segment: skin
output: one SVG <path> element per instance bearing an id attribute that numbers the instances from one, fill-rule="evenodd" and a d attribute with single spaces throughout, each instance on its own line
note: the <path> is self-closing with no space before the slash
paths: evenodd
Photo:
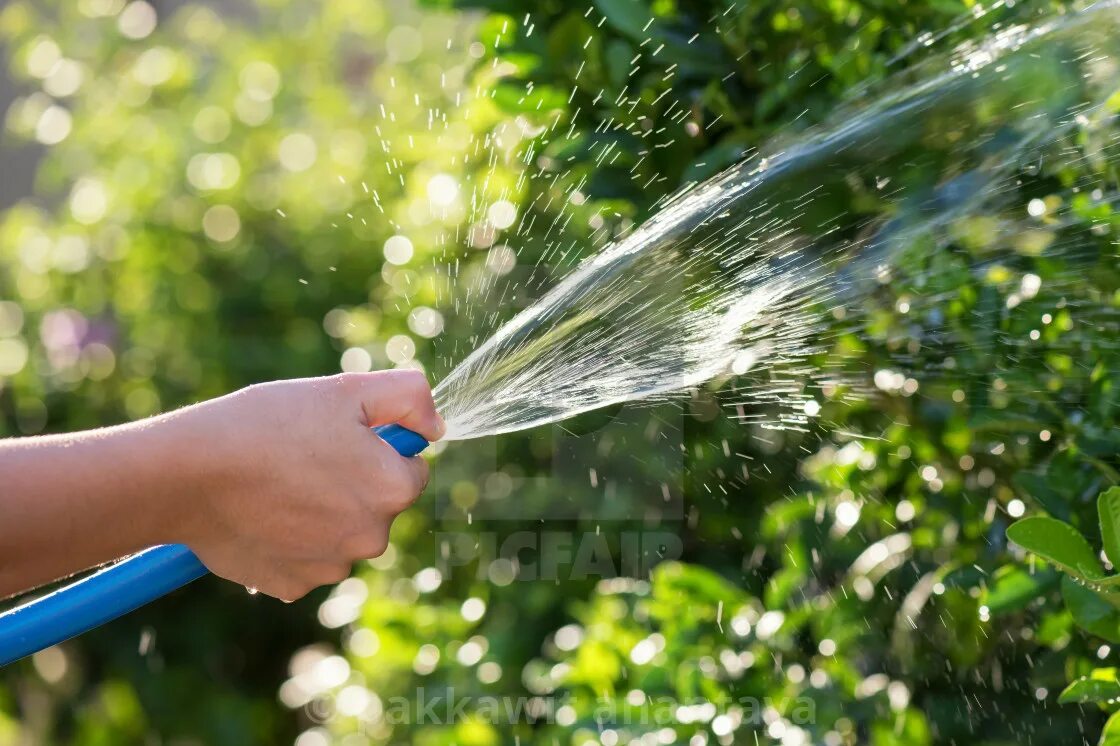
<path id="1" fill-rule="evenodd" d="M 275 382 L 248 387 L 229 395 L 135 423 L 75 434 L 0 440 L 0 598 L 155 545 L 169 543 L 187 544 L 213 573 L 288 602 L 315 588 L 347 578 L 355 561 L 380 556 L 386 549 L 392 520 L 414 502 L 427 483 L 428 469 L 422 458 L 403 458 L 368 429 L 396 422 L 435 442 L 446 429 L 435 409 L 429 385 L 421 373 L 402 370 Z"/>

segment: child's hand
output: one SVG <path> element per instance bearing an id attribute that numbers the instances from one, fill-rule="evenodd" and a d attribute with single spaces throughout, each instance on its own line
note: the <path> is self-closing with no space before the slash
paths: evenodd
<path id="1" fill-rule="evenodd" d="M 391 371 L 276 382 L 255 386 L 172 415 L 162 424 L 177 431 L 173 441 L 204 457 L 182 477 L 195 485 L 193 496 L 182 495 L 183 504 L 173 514 L 181 516 L 181 529 L 172 529 L 170 540 L 187 544 L 213 573 L 289 602 L 320 585 L 337 582 L 348 576 L 353 562 L 384 553 L 392 520 L 414 502 L 428 481 L 428 465 L 420 458 L 404 458 L 372 432 L 370 427 L 397 422 L 434 442 L 444 434 L 444 424 L 435 410 L 429 385 L 422 374 L 414 371 Z"/>

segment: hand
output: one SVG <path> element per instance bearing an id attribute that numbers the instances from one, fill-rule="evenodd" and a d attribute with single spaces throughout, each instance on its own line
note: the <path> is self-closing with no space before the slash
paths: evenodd
<path id="1" fill-rule="evenodd" d="M 174 541 L 187 544 L 213 573 L 286 601 L 297 599 L 316 587 L 346 579 L 355 561 L 379 556 L 386 550 L 391 521 L 414 502 L 428 481 L 428 468 L 423 458 L 403 458 L 369 428 L 397 422 L 434 442 L 445 433 L 423 374 L 402 370 L 260 384 L 177 413 L 165 422 L 178 431 L 174 441 L 187 451 L 205 455 L 185 476 L 197 498 L 180 506 L 181 523 Z"/>

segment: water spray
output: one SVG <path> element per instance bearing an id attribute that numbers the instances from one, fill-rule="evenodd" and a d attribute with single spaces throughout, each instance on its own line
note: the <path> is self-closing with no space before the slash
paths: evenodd
<path id="1" fill-rule="evenodd" d="M 965 217 L 999 215 L 1018 195 L 1023 176 L 1046 157 L 1070 158 L 1079 134 L 1091 142 L 1094 126 L 1105 132 L 1115 116 L 1104 103 L 1116 94 L 1115 70 L 1120 59 L 1120 8 L 1106 4 L 1029 27 L 1004 28 L 982 43 L 961 48 L 935 72 L 861 107 L 839 113 L 825 126 L 783 142 L 664 203 L 652 220 L 584 262 L 463 360 L 433 392 L 451 440 L 481 437 L 539 426 L 611 404 L 664 397 L 725 374 L 792 365 L 809 376 L 835 362 L 808 364 L 834 313 L 887 282 L 909 254 L 946 248 L 954 225 Z M 0 616 L 0 665 L 93 628 L 206 574 L 207 570 L 188 548 L 171 544 L 148 550 Z M 397 425 L 376 431 L 405 457 L 418 454 L 428 443 Z M 1120 144 L 1105 137 L 1092 156 L 1103 160 L 1117 157 Z"/>

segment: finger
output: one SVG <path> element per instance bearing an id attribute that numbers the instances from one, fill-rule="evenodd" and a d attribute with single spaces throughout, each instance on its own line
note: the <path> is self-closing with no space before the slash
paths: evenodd
<path id="1" fill-rule="evenodd" d="M 371 511 L 369 523 L 342 543 L 341 548 L 345 556 L 354 561 L 379 557 L 386 551 L 389 541 L 389 523 Z"/>
<path id="2" fill-rule="evenodd" d="M 393 458 L 389 468 L 374 476 L 374 482 L 379 488 L 368 493 L 367 502 L 376 515 L 397 515 L 412 506 L 427 485 L 429 474 L 427 461 L 419 457 L 405 458 Z"/>
<path id="3" fill-rule="evenodd" d="M 413 503 L 427 487 L 430 476 L 428 463 L 422 457 L 413 457 L 406 460 L 407 468 L 410 474 L 411 482 L 414 488 L 413 496 Z"/>
<path id="4" fill-rule="evenodd" d="M 442 437 L 446 430 L 446 426 L 436 410 L 431 389 L 423 373 L 413 370 L 392 370 L 361 374 L 352 374 L 356 384 L 355 393 L 361 406 L 366 426 L 373 427 L 389 424 L 399 424 L 419 434 L 429 441 L 435 441 Z"/>
<path id="5" fill-rule="evenodd" d="M 300 578 L 309 587 L 309 591 L 325 585 L 334 585 L 349 577 L 353 566 L 348 562 L 328 561 L 308 564 L 302 569 Z"/>
<path id="6" fill-rule="evenodd" d="M 266 569 L 251 568 L 250 573 L 251 581 L 235 580 L 240 584 L 244 585 L 252 594 L 261 593 L 286 603 L 291 603 L 301 598 L 312 589 L 298 577 L 294 567 L 291 563 L 271 558 L 267 562 Z"/>

